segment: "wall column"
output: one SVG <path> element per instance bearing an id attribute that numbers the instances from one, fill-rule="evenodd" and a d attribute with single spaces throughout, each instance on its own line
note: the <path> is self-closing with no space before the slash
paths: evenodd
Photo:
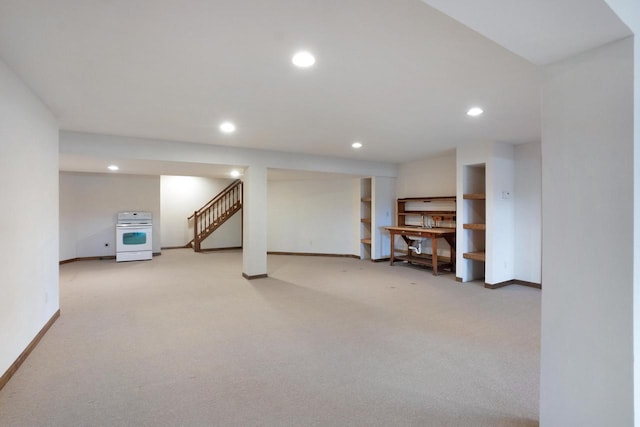
<path id="1" fill-rule="evenodd" d="M 634 158 L 633 39 L 627 38 L 545 67 L 543 78 L 542 107 L 542 201 L 543 234 L 542 243 L 542 313 L 540 426 L 630 426 L 634 423 L 633 284 L 634 246 L 633 235 L 634 213 Z"/>
<path id="2" fill-rule="evenodd" d="M 243 206 L 243 276 L 248 279 L 253 279 L 267 277 L 267 167 L 262 165 L 251 165 L 244 171 L 243 188 L 244 197 Z"/>
<path id="3" fill-rule="evenodd" d="M 640 408 L 640 30 L 640 25 L 635 29 L 634 44 L 634 154 L 634 249 L 633 253 L 634 265 L 634 279 L 633 283 L 634 303 L 634 408 Z M 640 409 L 635 409 L 635 426 L 640 426 Z M 637 13 L 640 19 L 640 9 Z"/>

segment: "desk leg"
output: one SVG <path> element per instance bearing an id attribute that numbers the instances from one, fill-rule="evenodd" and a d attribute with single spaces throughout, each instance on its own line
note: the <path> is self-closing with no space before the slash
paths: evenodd
<path id="1" fill-rule="evenodd" d="M 438 271 L 437 242 L 437 237 L 433 236 L 431 240 L 432 240 L 432 255 L 433 269 L 433 273 L 434 275 L 438 275 Z"/>
<path id="2" fill-rule="evenodd" d="M 450 247 L 451 269 L 451 271 L 455 273 L 456 269 L 456 243 L 455 236 L 445 236 L 444 239 L 446 240 Z"/>
<path id="3" fill-rule="evenodd" d="M 395 243 L 395 235 L 394 233 L 390 233 L 390 265 L 393 265 L 394 263 Z"/>

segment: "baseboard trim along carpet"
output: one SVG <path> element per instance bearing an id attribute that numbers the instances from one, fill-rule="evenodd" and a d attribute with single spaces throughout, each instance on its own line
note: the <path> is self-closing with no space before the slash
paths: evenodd
<path id="1" fill-rule="evenodd" d="M 201 249 L 200 252 L 213 252 L 218 251 L 237 250 L 242 249 L 242 246 L 238 246 L 236 247 L 231 247 L 217 248 L 213 248 Z"/>
<path id="2" fill-rule="evenodd" d="M 200 252 L 220 251 L 235 250 L 242 249 L 242 246 L 236 246 L 232 247 L 210 248 L 201 249 Z M 164 250 L 183 249 L 193 249 L 191 245 L 185 245 L 181 246 L 175 246 L 163 247 L 160 249 Z"/>
<path id="3" fill-rule="evenodd" d="M 312 256 L 335 257 L 345 257 L 349 258 L 360 259 L 360 257 L 356 255 L 350 254 L 341 254 L 319 253 L 315 253 L 293 252 L 274 252 L 270 251 L 266 254 L 273 255 L 283 255 L 306 256 Z"/>
<path id="4" fill-rule="evenodd" d="M 96 256 L 92 257 L 80 257 L 64 260 L 59 262 L 60 265 L 66 264 L 79 261 L 85 261 L 106 260 L 111 260 L 116 259 L 116 256 Z"/>
<path id="5" fill-rule="evenodd" d="M 54 314 L 19 356 L 16 360 L 0 378 L 0 391 L 4 387 L 26 359 L 37 345 L 42 338 L 60 316 L 60 310 L 57 310 Z"/>
<path id="6" fill-rule="evenodd" d="M 488 289 L 498 289 L 502 287 L 514 284 L 530 287 L 538 289 L 542 289 L 541 283 L 532 282 L 516 279 L 505 281 L 494 284 L 484 283 L 484 287 Z M 463 283 L 462 277 L 456 277 L 457 282 Z"/>
<path id="7" fill-rule="evenodd" d="M 83 257 L 79 257 L 65 260 L 59 261 L 59 265 L 61 265 L 79 261 L 85 261 L 108 260 L 115 260 L 117 256 L 113 255 L 115 256 L 105 256 Z M 161 252 L 155 252 L 152 254 L 154 257 L 158 256 L 162 256 Z"/>
<path id="8" fill-rule="evenodd" d="M 269 277 L 268 276 L 268 274 L 252 275 L 247 275 L 246 273 L 242 273 L 242 275 L 245 279 L 250 280 L 265 278 Z"/>
<path id="9" fill-rule="evenodd" d="M 541 283 L 530 282 L 517 279 L 510 280 L 493 284 L 485 283 L 485 288 L 492 289 L 497 289 L 506 286 L 514 284 L 519 285 L 530 287 L 538 289 L 542 289 Z"/>

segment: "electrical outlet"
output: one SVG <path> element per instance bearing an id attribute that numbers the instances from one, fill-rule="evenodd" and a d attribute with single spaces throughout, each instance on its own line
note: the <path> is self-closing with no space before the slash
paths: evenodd
<path id="1" fill-rule="evenodd" d="M 502 199 L 510 199 L 511 197 L 511 193 L 508 191 L 502 191 Z"/>

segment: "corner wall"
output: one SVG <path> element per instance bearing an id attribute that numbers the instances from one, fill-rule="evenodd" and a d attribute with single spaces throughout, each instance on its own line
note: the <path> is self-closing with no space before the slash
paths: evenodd
<path id="1" fill-rule="evenodd" d="M 543 426 L 577 425 L 584 426 L 630 426 L 634 423 L 633 386 L 633 233 L 634 123 L 633 40 L 628 38 L 546 67 L 543 75 L 542 120 L 543 268 L 540 421 Z"/>
<path id="2" fill-rule="evenodd" d="M 0 303 L 0 376 L 5 373 L 59 308 L 58 245 L 58 128 L 54 116 L 4 62 L 0 60 L 0 179 L 3 183 L 0 187 L 0 233 L 4 247 L 0 254 L 1 288 Z"/>
<path id="3" fill-rule="evenodd" d="M 491 145 L 491 156 L 487 162 L 486 179 L 486 191 L 487 195 L 486 206 L 486 245 L 487 261 L 485 265 L 485 282 L 491 284 L 506 282 L 515 279 L 514 260 L 514 145 L 496 142 Z"/>
<path id="4" fill-rule="evenodd" d="M 542 230 L 541 206 L 542 196 L 541 159 L 541 143 L 530 143 L 514 146 L 514 162 L 515 170 L 514 195 L 514 279 L 541 284 Z"/>
<path id="5" fill-rule="evenodd" d="M 396 207 L 395 189 L 396 185 L 396 179 L 384 177 L 372 177 L 372 201 L 371 205 L 372 211 L 372 220 L 371 225 L 372 241 L 371 260 L 380 260 L 390 257 L 390 233 L 383 227 L 395 225 Z"/>
<path id="6" fill-rule="evenodd" d="M 159 253 L 162 245 L 161 235 L 160 192 L 160 176 L 154 176 L 60 172 L 60 199 L 66 202 L 60 208 L 60 260 L 88 257 L 115 256 L 115 226 L 118 212 L 135 210 L 152 212 L 154 225 L 153 230 L 153 253 Z"/>
<path id="7" fill-rule="evenodd" d="M 353 252 L 354 209 L 360 204 L 354 206 L 354 199 L 359 202 L 359 198 L 354 198 L 353 179 L 346 179 L 269 181 L 267 202 L 268 216 L 268 251 L 279 252 L 318 253 L 347 255 L 360 255 Z M 359 210 L 354 214 L 359 216 Z"/>

